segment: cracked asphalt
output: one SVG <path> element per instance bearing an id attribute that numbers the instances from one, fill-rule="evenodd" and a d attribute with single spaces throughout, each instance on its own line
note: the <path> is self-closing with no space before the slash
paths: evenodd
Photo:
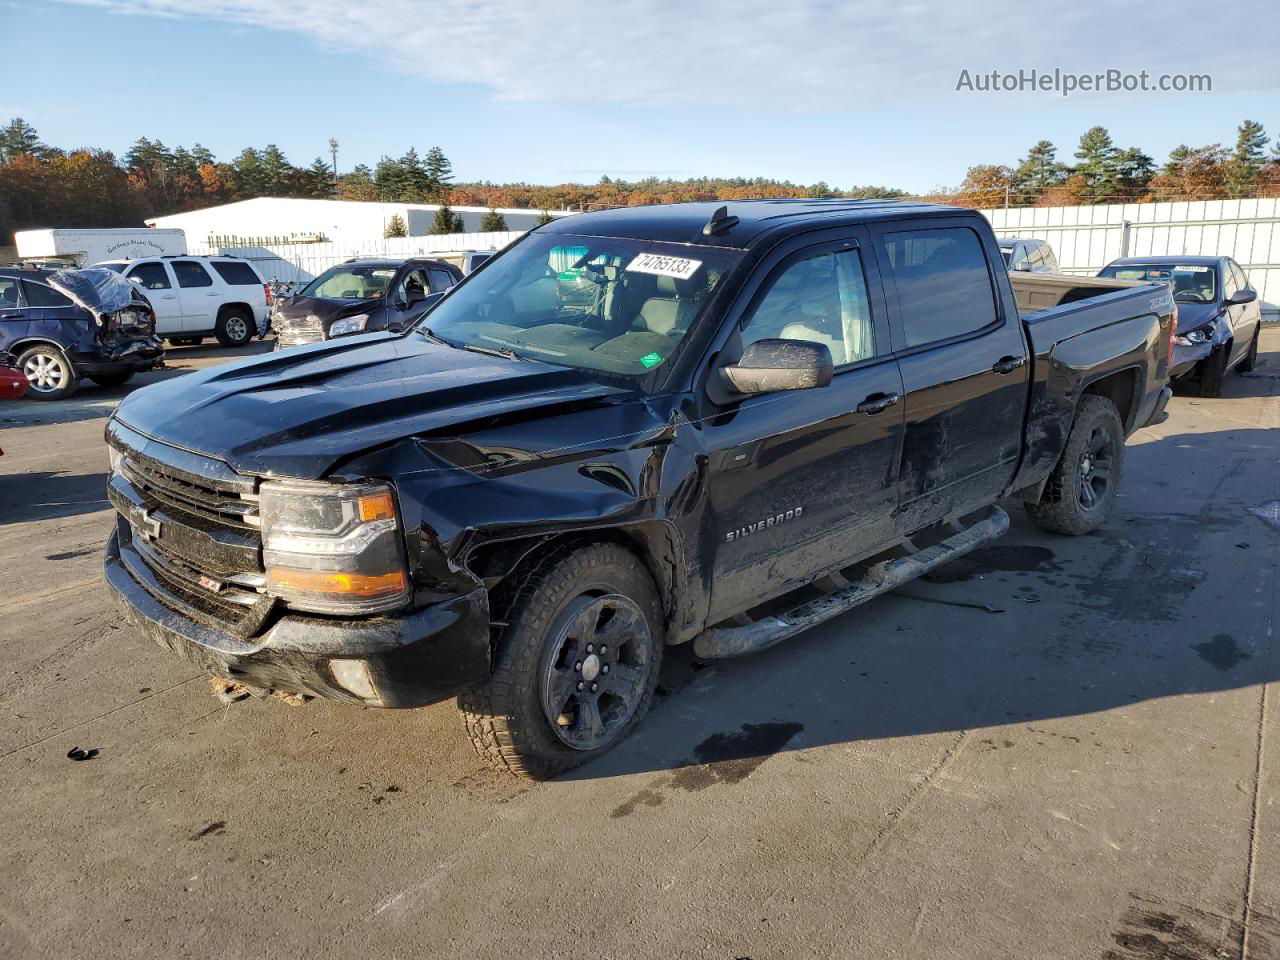
<path id="1" fill-rule="evenodd" d="M 645 957 L 1089 958 L 1135 960 L 1280 957 L 1280 638 L 1280 328 L 1267 328 L 1257 371 L 1229 377 L 1223 399 L 1176 395 L 1168 421 L 1132 437 L 1118 511 L 1103 531 L 1076 539 L 1035 532 L 1012 505 L 1013 531 L 998 543 L 769 652 L 739 661 L 702 665 L 683 647 L 669 655 L 656 708 L 632 738 L 609 756 L 556 782 L 528 785 L 489 771 L 473 754 L 451 703 L 399 714 L 317 703 L 298 708 L 267 700 L 221 705 L 202 678 L 123 624 L 102 587 L 99 556 L 109 530 L 102 423 L 123 391 L 88 387 L 66 404 L 0 401 L 0 650 L 0 957 L 19 958 L 346 956 Z M 168 376 L 228 358 L 225 350 L 174 349 Z"/>

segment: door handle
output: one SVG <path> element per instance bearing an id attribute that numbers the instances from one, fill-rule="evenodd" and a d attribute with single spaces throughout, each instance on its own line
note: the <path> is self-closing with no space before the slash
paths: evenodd
<path id="1" fill-rule="evenodd" d="M 897 393 L 885 394 L 879 393 L 870 395 L 856 407 L 857 412 L 872 415 L 880 413 L 899 402 L 901 395 Z"/>
<path id="2" fill-rule="evenodd" d="M 162 299 L 169 300 L 176 299 L 176 294 L 166 294 L 168 295 L 163 295 L 159 298 Z"/>
<path id="3" fill-rule="evenodd" d="M 1003 375 L 1010 373 L 1022 366 L 1026 361 L 1025 356 L 1006 356 L 997 361 L 992 367 L 993 372 Z"/>
<path id="4" fill-rule="evenodd" d="M 217 297 L 221 296 L 221 294 L 217 292 L 209 292 L 208 291 L 207 296 L 212 297 Z"/>
<path id="5" fill-rule="evenodd" d="M 7 312 L 3 313 L 0 313 L 0 319 L 20 319 L 23 315 L 19 312 Z"/>

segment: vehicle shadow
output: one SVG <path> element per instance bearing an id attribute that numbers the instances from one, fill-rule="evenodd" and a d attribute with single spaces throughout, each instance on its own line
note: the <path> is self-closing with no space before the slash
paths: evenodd
<path id="1" fill-rule="evenodd" d="M 97 512 L 109 508 L 109 502 L 106 497 L 107 473 L 71 474 L 43 471 L 18 474 L 0 474 L 0 526 Z"/>
<path id="2" fill-rule="evenodd" d="M 1130 447 L 1124 494 L 1113 517 L 1098 533 L 1077 538 L 1048 535 L 1031 526 L 1017 503 L 1005 503 L 1014 525 L 1007 537 L 870 603 L 753 657 L 701 664 L 688 646 L 668 650 L 654 711 L 629 740 L 598 760 L 565 775 L 567 781 L 654 773 L 635 804 L 624 803 L 614 815 L 661 802 L 662 792 L 699 789 L 739 781 L 776 752 L 967 730 L 978 749 L 997 749 L 1005 739 L 983 729 L 1013 725 L 1020 733 L 1042 721 L 1083 717 L 1152 700 L 1245 688 L 1280 679 L 1280 653 L 1267 635 L 1265 605 L 1239 599 L 1275 590 L 1274 565 L 1280 557 L 1280 510 L 1273 470 L 1280 448 L 1276 431 L 1246 430 L 1172 436 Z M 1087 740 L 1081 724 L 1072 724 L 1071 739 Z"/>
<path id="3" fill-rule="evenodd" d="M 1255 367 L 1249 373 L 1229 372 L 1223 382 L 1222 397 L 1229 399 L 1271 396 L 1280 390 L 1280 347 L 1280 328 L 1264 328 L 1264 335 Z M 1200 380 L 1194 377 L 1185 377 L 1172 381 L 1171 385 L 1175 396 L 1200 398 Z"/>

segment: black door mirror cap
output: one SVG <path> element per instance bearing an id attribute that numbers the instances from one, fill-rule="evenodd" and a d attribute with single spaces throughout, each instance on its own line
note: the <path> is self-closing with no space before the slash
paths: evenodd
<path id="1" fill-rule="evenodd" d="M 763 339 L 747 345 L 738 363 L 725 366 L 721 370 L 726 385 L 734 394 L 747 395 L 787 390 L 813 389 L 828 386 L 833 378 L 834 366 L 830 350 L 825 344 L 807 340 Z"/>
<path id="2" fill-rule="evenodd" d="M 1247 288 L 1239 290 L 1225 301 L 1227 305 L 1243 305 L 1257 301 L 1257 291 Z"/>

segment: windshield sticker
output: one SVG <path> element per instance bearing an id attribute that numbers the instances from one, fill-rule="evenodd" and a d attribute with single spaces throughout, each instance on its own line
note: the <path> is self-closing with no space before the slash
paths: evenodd
<path id="1" fill-rule="evenodd" d="M 1206 273 L 1210 271 L 1210 267 L 1202 265 L 1180 265 L 1173 268 L 1175 272 L 1200 273 Z"/>
<path id="2" fill-rule="evenodd" d="M 702 264 L 702 261 L 649 253 L 642 253 L 635 257 L 626 267 L 626 271 L 681 279 L 687 279 L 693 276 Z"/>
<path id="3" fill-rule="evenodd" d="M 384 277 L 393 277 L 396 272 L 394 269 L 375 269 L 371 271 L 371 276 Z"/>
<path id="4" fill-rule="evenodd" d="M 662 356 L 654 351 L 639 358 L 639 361 L 647 368 L 651 368 L 662 362 Z"/>

